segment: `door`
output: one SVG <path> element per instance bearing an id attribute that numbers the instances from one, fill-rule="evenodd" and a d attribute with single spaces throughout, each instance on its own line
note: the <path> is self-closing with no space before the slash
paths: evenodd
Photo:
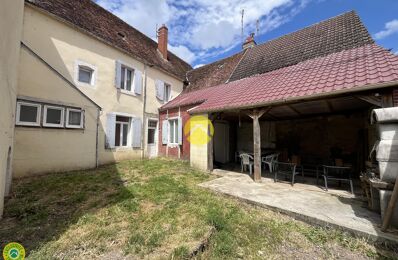
<path id="1" fill-rule="evenodd" d="M 147 135 L 147 157 L 152 158 L 157 157 L 158 141 L 158 121 L 154 119 L 150 119 L 148 120 Z"/>
<path id="2" fill-rule="evenodd" d="M 213 142 L 214 145 L 215 161 L 221 163 L 225 163 L 229 162 L 229 126 L 227 122 L 215 122 L 214 125 L 215 132 Z"/>

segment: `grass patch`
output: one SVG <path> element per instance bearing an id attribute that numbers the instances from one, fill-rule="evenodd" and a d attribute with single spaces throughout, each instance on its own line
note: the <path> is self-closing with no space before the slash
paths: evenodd
<path id="1" fill-rule="evenodd" d="M 163 159 L 154 160 L 127 161 L 93 170 L 70 172 L 14 181 L 12 196 L 5 204 L 5 214 L 0 226 L 0 243 L 2 247 L 8 242 L 17 241 L 23 244 L 27 250 L 28 257 L 32 259 L 98 259 L 118 257 L 161 259 L 187 259 L 203 240 L 207 239 L 207 248 L 194 257 L 200 259 L 267 258 L 357 258 L 365 257 L 376 258 L 382 257 L 389 258 L 398 257 L 396 250 L 381 247 L 339 231 L 310 226 L 282 215 L 263 209 L 258 209 L 230 198 L 223 197 L 201 188 L 197 184 L 215 177 L 191 168 L 186 162 Z M 214 230 L 210 238 L 206 238 L 209 234 L 209 230 Z"/>

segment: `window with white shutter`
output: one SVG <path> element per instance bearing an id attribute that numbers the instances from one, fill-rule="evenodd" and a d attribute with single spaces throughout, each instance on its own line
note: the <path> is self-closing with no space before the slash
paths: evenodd
<path id="1" fill-rule="evenodd" d="M 106 135 L 106 147 L 109 148 L 114 148 L 115 146 L 115 133 L 116 119 L 116 115 L 112 113 L 111 113 L 107 115 Z"/>
<path id="2" fill-rule="evenodd" d="M 168 120 L 163 120 L 162 123 L 162 144 L 167 144 L 168 142 L 168 134 L 169 130 L 168 132 L 169 125 Z"/>
<path id="3" fill-rule="evenodd" d="M 142 126 L 141 119 L 139 118 L 133 118 L 132 123 L 133 132 L 132 143 L 132 147 L 137 148 L 141 148 L 141 134 Z"/>

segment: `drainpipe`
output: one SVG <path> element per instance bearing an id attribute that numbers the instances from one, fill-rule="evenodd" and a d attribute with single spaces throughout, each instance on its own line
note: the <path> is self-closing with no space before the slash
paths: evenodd
<path id="1" fill-rule="evenodd" d="M 100 109 L 97 108 L 97 117 L 96 134 L 96 149 L 95 158 L 96 164 L 96 168 L 98 168 L 99 164 L 99 133 L 100 117 L 100 113 L 101 113 Z"/>
<path id="2" fill-rule="evenodd" d="M 145 130 L 146 122 L 145 118 L 146 104 L 146 98 L 147 80 L 147 68 L 148 66 L 145 62 L 144 65 L 144 78 L 143 95 L 143 115 L 142 119 L 141 140 L 141 148 L 142 146 L 141 153 L 141 159 L 143 159 L 145 155 Z M 152 67 L 150 64 L 149 67 Z"/>

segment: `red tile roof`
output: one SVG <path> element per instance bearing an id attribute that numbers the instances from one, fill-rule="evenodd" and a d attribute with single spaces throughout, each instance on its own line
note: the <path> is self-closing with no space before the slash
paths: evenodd
<path id="1" fill-rule="evenodd" d="M 88 33 L 95 36 L 109 44 L 125 51 L 134 57 L 149 64 L 159 68 L 164 71 L 182 80 L 186 80 L 186 72 L 192 69 L 190 65 L 172 53 L 168 53 L 168 60 L 163 59 L 160 53 L 157 49 L 157 43 L 145 35 L 95 3 L 93 0 L 24 0 L 27 2 L 56 16 L 70 23 Z M 118 33 L 125 35 L 125 37 L 118 35 Z"/>
<path id="2" fill-rule="evenodd" d="M 263 74 L 200 90 L 182 94 L 161 108 L 163 110 L 184 105 L 199 104 L 190 112 L 194 113 L 258 107 L 284 102 L 293 101 L 297 99 L 307 99 L 319 95 L 332 95 L 338 93 L 363 90 L 370 86 L 386 83 L 398 83 L 398 57 L 387 50 L 375 44 L 370 44 L 364 46 L 331 54 L 302 62 L 295 65 L 276 70 Z"/>

